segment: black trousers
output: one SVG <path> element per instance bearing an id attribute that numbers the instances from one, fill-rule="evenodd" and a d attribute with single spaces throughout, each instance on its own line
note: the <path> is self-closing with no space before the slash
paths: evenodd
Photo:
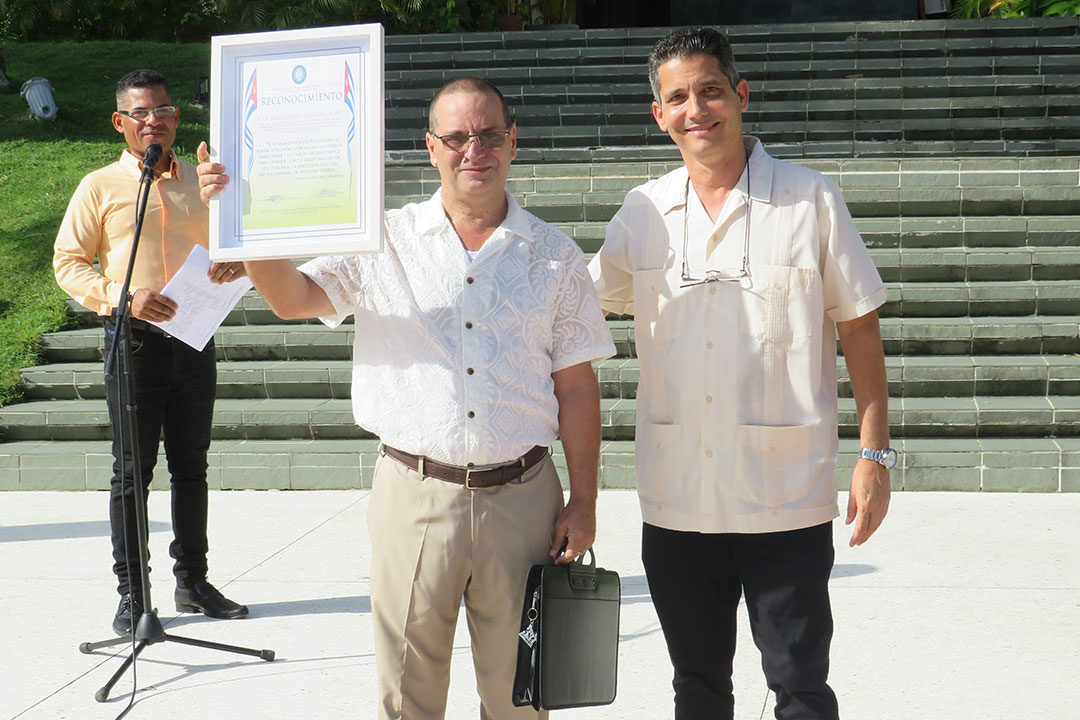
<path id="1" fill-rule="evenodd" d="M 741 595 L 745 594 L 753 638 L 760 652 L 768 686 L 776 695 L 775 717 L 781 720 L 838 720 L 836 697 L 827 682 L 833 626 L 827 585 L 834 558 L 831 522 L 813 527 L 785 532 L 757 534 L 709 534 L 675 531 L 644 524 L 641 551 L 649 587 L 674 667 L 675 713 L 676 720 L 731 720 L 735 709 L 731 678 L 736 642 L 736 613 Z"/>
<path id="2" fill-rule="evenodd" d="M 216 389 L 215 349 L 212 341 L 201 353 L 178 340 L 149 330 L 144 323 L 133 321 L 131 344 L 133 372 L 137 409 L 137 431 L 143 486 L 140 496 L 145 506 L 157 457 L 159 441 L 163 436 L 171 484 L 171 503 L 174 540 L 170 545 L 170 556 L 175 559 L 173 571 L 178 585 L 187 587 L 207 577 L 207 462 Z M 120 594 L 139 592 L 139 560 L 133 500 L 135 496 L 130 470 L 131 449 L 126 447 L 128 475 L 121 483 L 120 432 L 121 409 L 116 406 L 116 387 L 120 380 L 118 372 L 106 385 L 109 413 L 113 434 L 113 472 L 110 495 L 110 517 L 114 564 Z M 112 319 L 106 318 L 106 349 L 111 344 L 114 327 Z M 130 561 L 132 576 L 127 575 Z"/>

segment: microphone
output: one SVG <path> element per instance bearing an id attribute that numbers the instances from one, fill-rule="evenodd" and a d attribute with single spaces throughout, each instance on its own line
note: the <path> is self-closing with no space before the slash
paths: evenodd
<path id="1" fill-rule="evenodd" d="M 143 175 L 153 176 L 154 168 L 161 157 L 163 151 L 160 143 L 152 143 L 147 148 L 143 160 Z"/>

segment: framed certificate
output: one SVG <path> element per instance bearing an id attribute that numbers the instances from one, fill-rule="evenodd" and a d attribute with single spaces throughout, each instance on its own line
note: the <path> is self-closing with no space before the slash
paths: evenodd
<path id="1" fill-rule="evenodd" d="M 224 164 L 231 181 L 210 203 L 210 258 L 216 262 L 374 252 L 382 247 L 384 118 L 383 32 L 380 24 L 346 26 L 212 37 L 211 124 L 210 153 L 213 160 Z"/>

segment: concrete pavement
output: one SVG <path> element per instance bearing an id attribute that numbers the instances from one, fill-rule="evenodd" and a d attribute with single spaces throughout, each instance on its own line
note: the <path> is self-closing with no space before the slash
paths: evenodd
<path id="1" fill-rule="evenodd" d="M 832 589 L 836 625 L 832 677 L 844 717 L 865 720 L 1072 720 L 1080 699 L 1080 494 L 898 493 L 882 530 L 863 548 L 847 548 L 850 530 L 835 522 L 837 557 Z M 234 599 L 251 606 L 251 618 L 228 622 L 173 612 L 168 494 L 154 492 L 149 502 L 154 598 L 168 633 L 277 651 L 275 662 L 170 643 L 152 645 L 140 656 L 133 718 L 223 720 L 374 717 L 375 676 L 368 586 L 367 491 L 238 491 L 211 493 L 211 580 Z M 93 695 L 117 667 L 126 645 L 82 655 L 79 643 L 111 637 L 110 622 L 116 605 L 104 492 L 0 493 L 0 720 L 92 720 L 116 717 L 130 700 L 133 676 L 127 672 L 106 703 L 95 703 Z M 651 719 L 671 717 L 670 667 L 639 559 L 640 516 L 634 492 L 603 491 L 599 500 L 598 564 L 621 573 L 623 584 L 618 698 L 611 707 L 555 712 L 553 718 Z M 735 673 L 738 719 L 772 718 L 771 703 L 743 615 Z M 458 627 L 447 718 L 478 717 L 467 632 L 463 620 Z"/>

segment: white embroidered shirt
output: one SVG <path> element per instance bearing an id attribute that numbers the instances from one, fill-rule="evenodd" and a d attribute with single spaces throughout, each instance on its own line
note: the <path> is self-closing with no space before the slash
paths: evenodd
<path id="1" fill-rule="evenodd" d="M 614 347 L 580 249 L 568 236 L 522 209 L 508 193 L 508 215 L 470 263 L 461 242 L 445 215 L 439 191 L 431 199 L 386 213 L 384 252 L 374 255 L 324 257 L 300 267 L 325 291 L 337 313 L 321 320 L 334 328 L 350 314 L 355 318 L 352 394 L 355 421 L 395 448 L 453 465 L 487 465 L 512 461 L 535 445 L 549 445 L 557 438 L 559 412 L 551 373 L 585 362 L 596 361 L 614 355 Z"/>

